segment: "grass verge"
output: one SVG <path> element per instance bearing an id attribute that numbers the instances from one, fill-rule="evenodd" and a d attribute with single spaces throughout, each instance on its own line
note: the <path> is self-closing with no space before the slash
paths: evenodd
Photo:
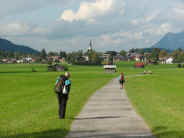
<path id="1" fill-rule="evenodd" d="M 184 74 L 184 70 L 176 68 L 176 65 L 160 65 L 156 66 L 149 66 L 145 68 L 148 70 L 152 70 L 153 75 L 148 75 L 133 77 L 128 78 L 126 86 L 127 93 L 132 103 L 135 107 L 138 113 L 143 117 L 150 127 L 157 138 L 184 138 L 184 118 L 183 120 L 184 112 L 184 104 L 183 100 L 184 94 L 183 92 L 184 88 L 184 80 L 183 78 Z M 142 69 L 142 73 L 143 71 L 145 69 Z"/>

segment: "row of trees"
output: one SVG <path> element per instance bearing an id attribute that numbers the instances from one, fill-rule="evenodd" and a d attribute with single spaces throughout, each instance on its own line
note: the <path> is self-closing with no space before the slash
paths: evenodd
<path id="1" fill-rule="evenodd" d="M 182 49 L 178 49 L 178 50 L 173 51 L 171 54 L 174 59 L 174 62 L 177 63 L 183 63 L 184 61 L 184 51 Z"/>
<path id="2" fill-rule="evenodd" d="M 40 53 L 36 54 L 27 54 L 16 52 L 9 52 L 0 50 L 0 58 L 16 58 L 18 59 L 24 56 L 36 57 L 40 57 L 44 59 L 47 59 L 48 56 L 56 56 L 65 57 L 67 56 L 66 52 L 62 51 L 58 52 L 60 53 L 56 52 L 51 52 L 47 53 L 45 49 L 42 49 Z"/>
<path id="3" fill-rule="evenodd" d="M 142 55 L 143 58 L 145 58 L 150 61 L 157 62 L 160 60 L 165 60 L 169 57 L 171 57 L 175 60 L 172 62 L 176 63 L 180 63 L 184 62 L 184 51 L 181 49 L 180 48 L 176 50 L 172 51 L 166 50 L 167 49 L 151 48 L 148 48 L 144 49 L 131 49 L 127 52 L 124 50 L 120 51 L 120 55 L 124 57 L 128 56 L 127 55 L 127 53 L 136 53 L 140 55 Z"/>
<path id="4" fill-rule="evenodd" d="M 43 61 L 47 63 L 48 61 L 49 63 L 49 59 L 48 57 L 56 56 L 60 58 L 60 59 L 64 58 L 68 63 L 77 64 L 101 64 L 102 60 L 102 53 L 94 51 L 95 50 L 89 50 L 91 51 L 84 52 L 81 50 L 74 52 L 72 52 L 68 53 L 64 51 L 56 52 L 52 52 L 52 51 L 47 53 L 45 49 L 42 49 L 39 54 L 35 55 L 18 53 L 16 52 L 12 52 L 0 51 L 0 59 L 7 58 L 13 58 L 17 59 L 17 60 L 22 58 L 23 57 L 28 57 L 26 56 L 33 57 L 36 59 L 36 62 L 43 62 Z"/>
<path id="5" fill-rule="evenodd" d="M 97 52 L 93 50 L 85 52 L 82 51 L 82 50 L 78 50 L 80 51 L 68 53 L 66 59 L 67 62 L 74 64 L 85 64 L 90 65 L 88 64 L 93 65 L 99 65 L 101 64 L 103 59 L 102 57 L 102 53 Z"/>
<path id="6" fill-rule="evenodd" d="M 67 57 L 67 53 L 64 51 L 56 52 L 52 52 L 52 51 L 48 53 L 47 53 L 45 49 L 42 49 L 39 56 L 43 59 L 47 59 L 48 56 L 59 56 L 61 58 L 66 58 Z"/>
<path id="7" fill-rule="evenodd" d="M 158 61 L 160 57 L 160 59 L 162 59 L 166 58 L 171 57 L 173 58 L 173 62 L 176 63 L 180 63 L 184 62 L 184 51 L 183 50 L 179 48 L 180 49 L 175 50 L 171 52 L 167 52 L 167 51 L 163 49 L 164 50 L 157 49 L 153 49 L 152 56 L 154 59 Z"/>
<path id="8" fill-rule="evenodd" d="M 68 53 L 64 51 L 56 52 L 49 52 L 47 53 L 45 49 L 42 49 L 39 54 L 35 55 L 31 55 L 31 54 L 28 55 L 16 52 L 12 53 L 4 51 L 0 51 L 0 59 L 5 58 L 14 58 L 19 59 L 23 57 L 28 56 L 33 57 L 37 59 L 37 62 L 41 62 L 43 60 L 47 61 L 49 56 L 57 56 L 60 58 L 64 58 L 68 63 L 77 64 L 101 64 L 101 63 L 103 59 L 103 53 L 97 52 L 93 50 L 89 50 L 86 52 L 84 52 L 81 50 L 74 52 L 72 52 Z M 146 49 L 131 49 L 127 52 L 124 50 L 120 51 L 120 55 L 124 57 L 127 57 L 128 54 L 126 53 L 137 53 L 143 56 L 143 58 L 145 58 L 151 61 L 153 61 L 157 62 L 161 59 L 164 59 L 169 57 L 173 57 L 175 63 L 180 63 L 184 62 L 184 52 L 182 49 L 178 49 L 174 51 L 168 51 L 164 49 L 154 48 L 148 48 Z"/>
<path id="9" fill-rule="evenodd" d="M 28 54 L 24 54 L 17 52 L 13 52 L 1 51 L 0 49 L 0 59 L 5 58 L 13 58 L 20 59 L 22 57 L 27 55 Z M 30 56 L 32 55 L 30 54 L 29 54 Z"/>
<path id="10" fill-rule="evenodd" d="M 40 56 L 41 58 L 46 60 L 48 56 L 59 56 L 60 58 L 64 58 L 68 63 L 75 64 L 90 64 L 94 65 L 101 64 L 102 60 L 102 53 L 97 52 L 93 50 L 92 50 L 85 52 L 84 52 L 81 50 L 74 52 L 67 53 L 64 51 L 60 51 L 59 53 L 57 52 L 49 52 L 47 55 L 47 51 L 46 53 L 45 49 L 42 49 L 40 53 Z"/>

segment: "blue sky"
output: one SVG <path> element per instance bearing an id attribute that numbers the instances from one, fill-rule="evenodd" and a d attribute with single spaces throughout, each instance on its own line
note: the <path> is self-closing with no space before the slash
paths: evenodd
<path id="1" fill-rule="evenodd" d="M 162 38 L 167 32 L 179 32 L 184 30 L 184 0 L 110 0 L 33 0 L 29 1 L 23 0 L 8 0 L 1 2 L 0 9 L 0 37 L 8 39 L 18 44 L 23 44 L 39 50 L 44 48 L 48 51 L 56 51 L 60 50 L 71 51 L 75 51 L 81 49 L 86 50 L 89 45 L 89 41 L 93 39 L 94 47 L 97 51 L 115 50 L 119 51 L 123 49 L 127 50 L 133 48 L 149 47 Z"/>

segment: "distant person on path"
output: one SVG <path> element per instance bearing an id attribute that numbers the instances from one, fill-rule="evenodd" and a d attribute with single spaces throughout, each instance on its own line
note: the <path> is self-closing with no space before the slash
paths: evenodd
<path id="1" fill-rule="evenodd" d="M 68 72 L 66 72 L 65 75 L 62 75 L 56 80 L 55 91 L 57 95 L 59 105 L 59 109 L 58 114 L 59 112 L 59 118 L 61 119 L 65 118 L 65 114 L 66 110 L 67 102 L 70 90 L 71 85 L 71 81 L 69 80 L 70 76 L 70 73 Z"/>
<path id="2" fill-rule="evenodd" d="M 125 79 L 123 71 L 119 77 L 120 89 L 123 89 L 124 87 L 124 85 Z"/>

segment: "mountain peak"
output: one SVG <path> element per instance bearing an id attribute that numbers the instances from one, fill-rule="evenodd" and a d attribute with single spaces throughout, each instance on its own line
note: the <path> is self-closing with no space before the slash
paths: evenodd
<path id="1" fill-rule="evenodd" d="M 9 52 L 17 52 L 25 54 L 37 54 L 40 52 L 27 46 L 13 44 L 12 42 L 6 39 L 0 38 L 0 50 L 6 51 Z"/>
<path id="2" fill-rule="evenodd" d="M 170 32 L 168 33 L 158 42 L 154 45 L 151 47 L 156 48 L 162 48 L 172 50 L 178 49 L 179 48 L 184 49 L 184 32 L 174 33 Z"/>

